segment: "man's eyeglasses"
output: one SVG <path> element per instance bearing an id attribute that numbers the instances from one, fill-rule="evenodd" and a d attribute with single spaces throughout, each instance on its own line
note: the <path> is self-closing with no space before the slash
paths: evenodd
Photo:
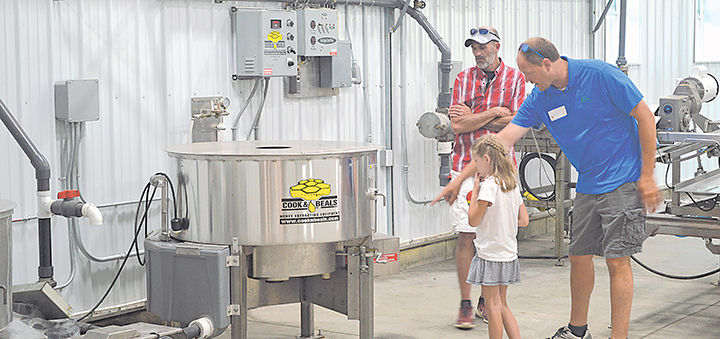
<path id="1" fill-rule="evenodd" d="M 543 59 L 547 59 L 544 56 L 532 48 L 532 47 L 525 43 L 522 43 L 519 48 L 519 50 L 527 54 L 528 50 L 533 52 L 539 56 Z"/>
<path id="2" fill-rule="evenodd" d="M 471 36 L 478 35 L 476 34 L 485 35 L 489 34 L 499 39 L 500 39 L 498 35 L 494 32 L 486 28 L 471 28 L 470 31 Z"/>

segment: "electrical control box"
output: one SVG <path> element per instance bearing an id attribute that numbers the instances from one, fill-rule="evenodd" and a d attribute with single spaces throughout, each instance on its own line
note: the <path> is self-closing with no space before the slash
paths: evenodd
<path id="1" fill-rule="evenodd" d="M 297 39 L 296 12 L 291 10 L 257 9 L 249 9 L 233 7 L 231 12 L 233 36 L 236 41 L 237 77 L 260 77 L 293 76 L 297 75 Z"/>
<path id="2" fill-rule="evenodd" d="M 352 87 L 352 51 L 350 41 L 339 41 L 337 46 L 338 52 L 336 56 L 320 57 L 318 58 L 320 63 L 320 87 L 331 88 L 337 88 Z"/>
<path id="3" fill-rule="evenodd" d="M 308 8 L 297 10 L 298 30 L 298 54 L 304 56 L 333 56 L 338 54 L 338 14 L 337 10 L 326 8 Z"/>
<path id="4" fill-rule="evenodd" d="M 96 79 L 88 79 L 86 80 L 68 80 L 55 83 L 54 89 L 55 95 L 55 113 L 56 119 L 71 122 L 76 122 L 95 121 L 99 120 L 99 81 Z"/>

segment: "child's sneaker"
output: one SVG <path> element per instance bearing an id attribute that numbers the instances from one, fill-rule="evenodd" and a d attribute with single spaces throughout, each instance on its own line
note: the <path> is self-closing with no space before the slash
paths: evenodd
<path id="1" fill-rule="evenodd" d="M 478 318 L 480 318 L 486 323 L 488 323 L 488 317 L 485 308 L 485 301 L 482 295 L 479 299 L 475 314 Z"/>
<path id="2" fill-rule="evenodd" d="M 472 306 L 464 306 L 460 308 L 458 319 L 455 322 L 454 326 L 460 329 L 470 329 L 475 327 L 473 315 L 472 316 L 473 310 Z"/>

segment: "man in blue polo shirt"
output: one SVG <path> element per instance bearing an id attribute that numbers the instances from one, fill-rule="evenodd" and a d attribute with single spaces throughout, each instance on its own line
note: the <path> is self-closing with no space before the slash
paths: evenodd
<path id="1" fill-rule="evenodd" d="M 594 285 L 593 255 L 605 256 L 610 276 L 612 339 L 627 339 L 634 284 L 629 256 L 641 251 L 645 233 L 645 212 L 652 212 L 662 200 L 653 177 L 656 147 L 654 117 L 642 95 L 626 75 L 616 67 L 600 60 L 578 60 L 561 57 L 553 44 L 544 38 L 532 38 L 521 44 L 517 58 L 518 67 L 536 87 L 526 99 L 511 123 L 497 135 L 508 145 L 513 145 L 530 128 L 545 125 L 578 173 L 569 254 L 571 265 L 571 314 L 569 324 L 559 329 L 551 338 L 592 339 L 587 327 L 589 301 Z"/>

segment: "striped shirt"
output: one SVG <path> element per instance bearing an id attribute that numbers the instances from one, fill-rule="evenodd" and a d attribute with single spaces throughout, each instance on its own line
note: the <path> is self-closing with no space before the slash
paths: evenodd
<path id="1" fill-rule="evenodd" d="M 516 69 L 508 66 L 500 59 L 500 65 L 495 71 L 495 77 L 488 82 L 488 77 L 482 69 L 474 66 L 459 73 L 455 80 L 452 105 L 458 105 L 464 103 L 469 106 L 473 114 L 479 114 L 491 108 L 501 106 L 506 107 L 515 114 L 525 98 L 525 78 L 523 73 Z M 452 153 L 453 165 L 453 170 L 459 172 L 472 160 L 470 152 L 470 148 L 475 140 L 491 132 L 482 128 L 476 131 L 456 134 Z M 510 152 L 515 163 L 515 152 Z"/>

